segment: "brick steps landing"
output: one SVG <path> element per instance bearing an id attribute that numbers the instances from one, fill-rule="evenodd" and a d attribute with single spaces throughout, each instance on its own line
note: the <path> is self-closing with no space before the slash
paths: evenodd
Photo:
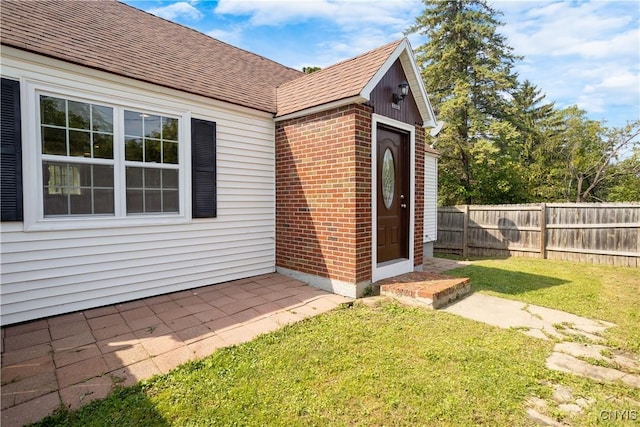
<path id="1" fill-rule="evenodd" d="M 435 309 L 439 308 L 449 303 L 470 293 L 471 292 L 470 279 L 466 278 L 453 278 L 432 273 L 426 272 L 413 272 L 375 282 L 374 287 L 379 289 L 380 295 L 393 297 L 410 302 L 421 303 L 421 305 L 427 305 Z"/>

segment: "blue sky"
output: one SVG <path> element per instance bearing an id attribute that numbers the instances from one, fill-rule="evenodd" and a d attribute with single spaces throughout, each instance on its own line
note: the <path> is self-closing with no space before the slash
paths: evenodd
<path id="1" fill-rule="evenodd" d="M 576 104 L 587 112 L 593 120 L 606 120 L 608 126 L 623 126 L 627 121 L 640 119 L 640 1 L 520 1 L 490 0 L 490 4 L 504 14 L 500 19 L 506 24 L 499 29 L 516 55 L 525 56 L 515 67 L 521 80 L 529 79 L 560 108 Z M 420 0 L 223 0 L 215 1 L 195 0 L 173 1 L 124 0 L 128 4 L 197 30 L 215 38 L 297 69 L 307 66 L 325 67 L 403 37 L 403 32 L 424 9 Z M 412 35 L 408 37 L 414 48 L 425 42 L 424 36 Z"/>

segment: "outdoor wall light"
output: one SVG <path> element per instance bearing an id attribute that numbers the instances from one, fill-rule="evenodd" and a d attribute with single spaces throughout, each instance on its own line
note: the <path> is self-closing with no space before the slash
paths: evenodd
<path id="1" fill-rule="evenodd" d="M 393 95 L 393 104 L 397 104 L 405 99 L 409 92 L 409 85 L 405 80 L 398 85 L 398 88 L 400 92 L 400 94 L 394 92 Z"/>

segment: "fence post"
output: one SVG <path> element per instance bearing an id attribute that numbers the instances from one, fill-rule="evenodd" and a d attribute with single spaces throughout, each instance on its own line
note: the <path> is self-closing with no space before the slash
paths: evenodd
<path id="1" fill-rule="evenodd" d="M 539 219 L 540 225 L 540 255 L 542 259 L 546 259 L 547 234 L 546 233 L 546 204 L 541 202 L 540 207 L 540 221 Z"/>
<path id="2" fill-rule="evenodd" d="M 469 214 L 469 205 L 464 205 L 463 208 L 463 215 L 464 213 L 463 222 L 463 237 L 462 248 L 463 252 L 462 255 L 464 258 L 468 257 L 468 236 Z"/>

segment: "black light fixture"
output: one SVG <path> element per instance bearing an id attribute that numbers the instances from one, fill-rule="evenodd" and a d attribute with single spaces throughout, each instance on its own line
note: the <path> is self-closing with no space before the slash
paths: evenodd
<path id="1" fill-rule="evenodd" d="M 397 104 L 405 99 L 409 92 L 409 85 L 406 81 L 402 81 L 398 86 L 398 87 L 400 94 L 394 92 L 393 95 L 393 104 Z"/>

